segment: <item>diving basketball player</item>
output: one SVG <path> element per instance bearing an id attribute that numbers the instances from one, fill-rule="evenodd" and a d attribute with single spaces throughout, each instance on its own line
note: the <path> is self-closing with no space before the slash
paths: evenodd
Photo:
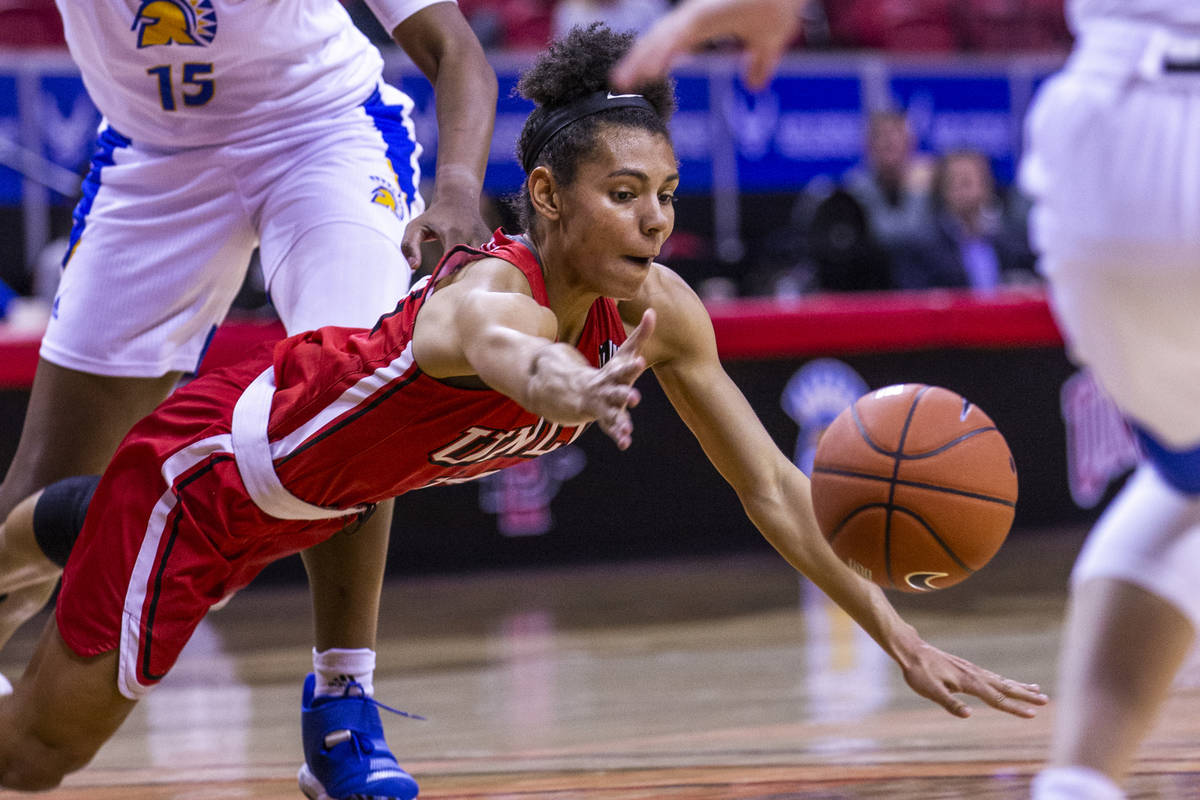
<path id="1" fill-rule="evenodd" d="M 39 541 L 70 552 L 56 615 L 13 696 L 0 699 L 0 784 L 24 790 L 47 788 L 87 762 L 146 692 L 162 678 L 211 604 L 245 584 L 268 562 L 325 539 L 369 513 L 372 504 L 406 491 L 478 477 L 566 445 L 592 421 L 622 449 L 631 443 L 636 378 L 649 366 L 714 465 L 735 489 L 750 519 L 784 558 L 841 605 L 898 664 L 911 688 L 961 718 L 971 713 L 956 693 L 966 693 L 1019 718 L 1033 716 L 1046 699 L 1035 686 L 1011 681 L 928 645 L 896 612 L 879 589 L 836 558 L 815 523 L 807 479 L 777 447 L 720 364 L 711 322 L 699 298 L 677 275 L 654 261 L 673 227 L 678 164 L 666 123 L 675 103 L 668 81 L 649 82 L 636 93 L 612 93 L 604 76 L 632 39 L 595 25 L 554 44 L 521 79 L 520 91 L 536 103 L 517 144 L 527 178 L 521 201 L 523 235 L 496 234 L 483 249 L 458 248 L 372 329 L 325 328 L 286 339 L 267 356 L 201 377 L 178 391 L 129 433 L 102 479 L 60 482 L 22 503 L 5 524 L 5 539 Z M 320 705 L 310 719 L 325 735 L 307 742 L 310 766 L 329 756 L 370 760 L 380 732 L 341 712 L 325 715 Z M 348 701 L 371 706 L 352 683 Z"/>

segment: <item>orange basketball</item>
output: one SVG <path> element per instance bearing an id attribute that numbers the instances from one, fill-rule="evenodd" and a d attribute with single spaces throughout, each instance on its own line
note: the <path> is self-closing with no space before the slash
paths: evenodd
<path id="1" fill-rule="evenodd" d="M 812 494 L 818 524 L 837 555 L 857 572 L 881 586 L 908 592 L 924 592 L 957 584 L 984 566 L 1003 544 L 1013 521 L 1018 490 L 1016 468 L 1006 441 L 986 413 L 949 389 L 919 384 L 888 386 L 863 396 L 842 412 L 822 435 L 816 451 L 812 475 Z"/>

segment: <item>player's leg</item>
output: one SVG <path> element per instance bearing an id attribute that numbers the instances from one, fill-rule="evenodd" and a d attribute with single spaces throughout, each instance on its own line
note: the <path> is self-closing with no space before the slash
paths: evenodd
<path id="1" fill-rule="evenodd" d="M 1072 269 L 1058 273 L 1054 286 L 1057 315 L 1080 358 L 1089 364 L 1120 407 L 1162 434 L 1139 431 L 1146 461 L 1113 502 L 1091 534 L 1073 572 L 1071 609 L 1062 648 L 1050 766 L 1034 783 L 1034 797 L 1043 800 L 1122 797 L 1118 786 L 1163 703 L 1200 622 L 1200 423 L 1192 411 L 1200 401 L 1200 368 L 1194 356 L 1200 346 L 1200 330 L 1187 299 L 1200 290 L 1200 278 L 1190 279 L 1181 274 L 1159 275 L 1149 268 L 1133 276 L 1111 271 L 1100 281 Z M 1098 256 L 1090 267 L 1104 264 Z"/>
<path id="2" fill-rule="evenodd" d="M 117 655 L 115 651 L 87 658 L 80 657 L 70 650 L 59 634 L 55 620 L 51 619 L 44 630 L 34 655 L 23 676 L 16 684 L 12 695 L 0 698 L 0 786 L 25 791 L 46 790 L 58 785 L 64 776 L 85 766 L 128 716 L 136 702 L 122 696 L 116 688 Z"/>
<path id="3" fill-rule="evenodd" d="M 1093 531 L 1073 573 L 1071 610 L 1061 658 L 1051 765 L 1033 784 L 1038 800 L 1122 797 L 1118 784 L 1164 697 L 1200 616 L 1200 502 L 1178 470 L 1200 443 L 1200 358 L 1200 330 L 1193 305 L 1200 283 L 1195 267 L 1200 261 L 1200 207 L 1188 175 L 1177 166 L 1200 157 L 1200 140 L 1191 134 L 1200 88 L 1166 73 L 1155 75 L 1152 50 L 1139 51 L 1139 30 L 1098 29 L 1083 36 L 1070 68 L 1046 84 L 1027 119 L 1028 142 L 1021 172 L 1023 187 L 1034 199 L 1030 230 L 1050 282 L 1053 307 L 1072 354 L 1090 369 L 1123 411 L 1149 430 L 1169 455 L 1140 468 Z M 1200 453 L 1196 453 L 1192 478 L 1200 481 Z M 1161 145 L 1147 151 L 1147 140 Z"/>
<path id="4" fill-rule="evenodd" d="M 262 256 L 269 294 L 289 334 L 325 325 L 372 326 L 379 316 L 392 310 L 408 288 L 410 272 L 399 248 L 405 221 L 423 207 L 416 188 L 416 146 L 405 108 L 380 105 L 363 111 L 348 125 L 335 126 L 328 140 L 315 142 L 296 156 L 286 175 L 274 183 L 263 213 Z M 376 707 L 359 696 L 373 693 L 376 628 L 392 515 L 392 502 L 386 502 L 353 534 L 343 534 L 303 553 L 313 599 L 315 638 L 313 678 L 306 686 L 301 712 L 306 762 L 299 774 L 302 791 L 315 800 L 361 795 L 402 798 L 415 796 L 416 785 L 388 752 Z M 364 757 L 361 741 L 371 741 L 372 758 Z M 392 765 L 386 770 L 375 769 L 385 756 Z"/>
<path id="5" fill-rule="evenodd" d="M 1050 767 L 1036 780 L 1034 796 L 1040 800 L 1122 797 L 1118 786 L 1168 694 L 1172 681 L 1190 648 L 1200 612 L 1200 504 L 1200 496 L 1184 494 L 1161 478 L 1155 466 L 1147 464 L 1131 479 L 1097 525 L 1077 563 L 1073 577 L 1071 607 L 1063 639 Z"/>
<path id="6" fill-rule="evenodd" d="M 72 247 L 55 300 L 55 310 L 46 332 L 17 451 L 0 487 L 0 520 L 30 493 L 63 477 L 102 472 L 126 431 L 169 393 L 183 371 L 195 368 L 214 325 L 223 317 L 239 287 L 255 240 L 230 180 L 222 174 L 208 175 L 213 159 L 197 155 L 163 156 L 141 153 L 108 130 L 102 134 L 76 215 Z M 57 572 L 51 561 L 29 551 L 25 560 L 0 559 L 0 630 L 0 645 L 52 593 Z"/>
<path id="7" fill-rule="evenodd" d="M 43 790 L 57 785 L 65 775 L 85 765 L 125 718 L 134 704 L 117 691 L 116 651 L 84 659 L 70 650 L 60 636 L 56 620 L 52 618 L 44 629 L 35 653 L 10 697 L 0 698 L 0 785 L 23 790 Z M 61 481 L 19 503 L 0 529 L 7 546 L 15 548 L 20 541 L 27 550 L 41 532 L 43 538 L 54 535 L 72 543 L 81 528 L 96 482 L 96 478 Z"/>
<path id="8" fill-rule="evenodd" d="M 98 376 L 63 368 L 43 360 L 39 362 L 18 448 L 0 490 L 0 518 L 6 518 L 19 501 L 52 482 L 71 475 L 101 473 L 127 430 L 164 398 L 178 379 L 178 373 L 147 379 Z M 35 541 L 20 541 L 5 531 L 0 538 L 0 628 L 0 650 L 20 625 L 40 610 L 52 594 L 67 553 L 44 554 Z"/>

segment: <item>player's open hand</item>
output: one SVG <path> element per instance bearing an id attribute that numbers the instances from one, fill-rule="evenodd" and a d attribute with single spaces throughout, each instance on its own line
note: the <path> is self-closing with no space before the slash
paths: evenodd
<path id="1" fill-rule="evenodd" d="M 922 642 L 900 662 L 905 680 L 916 693 L 941 705 L 950 713 L 961 718 L 971 717 L 971 708 L 955 695 L 962 694 L 973 695 L 998 710 L 1024 718 L 1034 718 L 1038 709 L 1049 701 L 1037 684 L 1020 683 L 982 668 L 965 659 L 942 651 L 926 643 Z"/>
<path id="2" fill-rule="evenodd" d="M 597 372 L 591 386 L 587 390 L 588 402 L 597 423 L 621 450 L 627 449 L 632 442 L 633 423 L 629 410 L 640 402 L 640 393 L 632 385 L 648 366 L 644 352 L 655 326 L 655 311 L 647 309 L 639 323 L 633 330 L 614 356 Z"/>
<path id="3" fill-rule="evenodd" d="M 436 198 L 426 211 L 410 221 L 403 235 L 401 250 L 411 269 L 416 270 L 422 266 L 421 246 L 423 242 L 437 240 L 446 251 L 458 244 L 478 246 L 489 240 L 491 235 L 480 214 L 478 194 L 463 193 L 443 198 Z"/>
<path id="4" fill-rule="evenodd" d="M 684 0 L 640 37 L 613 70 L 611 77 L 614 88 L 630 91 L 665 74 L 676 58 L 715 38 L 736 37 L 746 49 L 745 80 L 751 88 L 759 89 L 769 81 L 780 59 L 799 29 L 801 0 Z"/>

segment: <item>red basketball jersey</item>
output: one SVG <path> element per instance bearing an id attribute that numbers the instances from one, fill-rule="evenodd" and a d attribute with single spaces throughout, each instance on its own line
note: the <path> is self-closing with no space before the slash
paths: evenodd
<path id="1" fill-rule="evenodd" d="M 328 327 L 292 337 L 277 345 L 274 355 L 275 387 L 268 432 L 272 460 L 281 483 L 295 496 L 320 507 L 340 508 L 374 502 L 427 486 L 466 481 L 543 454 L 576 440 L 585 427 L 563 427 L 530 413 L 506 396 L 492 390 L 455 388 L 424 374 L 413 358 L 411 343 L 415 318 L 438 280 L 483 257 L 497 257 L 514 264 L 527 278 L 537 303 L 548 305 L 544 276 L 535 253 L 523 238 L 508 238 L 500 232 L 481 250 L 459 248 L 447 255 L 429 280 L 419 282 L 397 308 L 369 331 Z M 601 366 L 625 339 L 625 331 L 614 301 L 601 297 L 592 306 L 576 347 L 593 366 Z"/>

